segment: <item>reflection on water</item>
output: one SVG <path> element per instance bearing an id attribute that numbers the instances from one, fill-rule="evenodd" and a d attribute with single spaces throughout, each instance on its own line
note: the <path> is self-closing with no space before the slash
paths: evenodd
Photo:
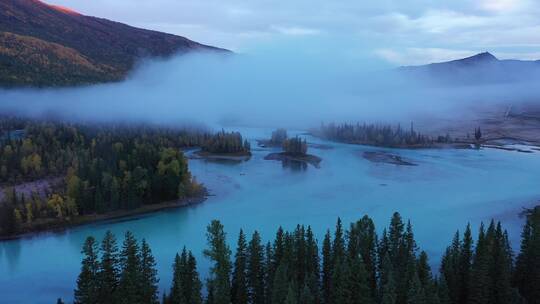
<path id="1" fill-rule="evenodd" d="M 11 273 L 16 271 L 19 264 L 20 255 L 21 249 L 21 240 L 15 240 L 10 242 L 0 242 L 0 259 L 4 260 L 7 264 L 7 270 Z"/>
<path id="2" fill-rule="evenodd" d="M 283 168 L 292 170 L 293 171 L 306 171 L 308 166 L 306 162 L 293 160 L 287 159 L 283 159 L 282 161 L 281 159 L 282 166 Z"/>
<path id="3" fill-rule="evenodd" d="M 213 219 L 220 219 L 226 227 L 230 244 L 234 244 L 240 227 L 249 234 L 257 228 L 265 241 L 273 237 L 279 225 L 291 230 L 299 223 L 312 226 L 315 234 L 321 239 L 328 227 L 334 227 L 338 215 L 346 224 L 368 214 L 373 218 L 379 231 L 387 224 L 393 211 L 398 211 L 411 220 L 419 246 L 430 254 L 432 263 L 436 264 L 444 248 L 448 245 L 455 230 L 463 229 L 469 221 L 477 230 L 479 222 L 488 220 L 493 217 L 503 220 L 513 244 L 517 246 L 522 220 L 517 215 L 523 206 L 530 206 L 539 196 L 540 153 L 528 154 L 495 150 L 470 151 L 466 150 L 392 150 L 392 154 L 398 154 L 405 159 L 413 159 L 419 166 L 400 166 L 388 164 L 376 164 L 362 158 L 362 152 L 382 149 L 325 142 L 308 137 L 308 141 L 318 144 L 311 151 L 325 161 L 319 169 L 295 164 L 263 160 L 266 155 L 276 149 L 254 149 L 251 160 L 239 163 L 210 162 L 198 159 L 189 159 L 191 172 L 209 188 L 211 195 L 207 201 L 197 206 L 165 211 L 120 221 L 98 223 L 67 230 L 62 233 L 46 233 L 20 240 L 0 243 L 0 303 L 53 303 L 58 296 L 70 301 L 80 267 L 81 246 L 88 234 L 100 239 L 107 230 L 112 230 L 120 240 L 127 230 L 133 231 L 138 238 L 145 238 L 151 246 L 156 259 L 160 280 L 160 291 L 170 287 L 174 255 L 185 245 L 196 254 L 203 276 L 209 262 L 202 257 L 202 251 L 206 245 L 205 227 Z M 241 132 L 253 140 L 270 136 L 271 130 L 250 129 Z"/>

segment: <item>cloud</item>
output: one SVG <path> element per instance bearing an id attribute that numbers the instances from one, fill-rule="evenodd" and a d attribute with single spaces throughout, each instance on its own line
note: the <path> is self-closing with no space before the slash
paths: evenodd
<path id="1" fill-rule="evenodd" d="M 355 121 L 405 123 L 425 117 L 446 119 L 457 113 L 461 116 L 475 114 L 468 108 L 473 105 L 508 103 L 540 98 L 537 88 L 538 79 L 532 77 L 525 82 L 492 85 L 488 84 L 451 87 L 434 86 L 422 79 L 396 73 L 366 53 L 351 54 L 341 48 L 343 40 L 326 40 L 324 35 L 294 37 L 277 45 L 273 43 L 244 55 L 225 56 L 206 54 L 194 54 L 181 56 L 165 61 L 154 61 L 143 64 L 124 82 L 69 89 L 38 89 L 0 90 L 0 113 L 16 112 L 27 115 L 41 115 L 51 113 L 66 119 L 101 121 L 145 121 L 154 123 L 181 124 L 194 123 L 198 124 L 239 126 L 280 127 L 303 129 L 320 125 L 321 121 L 330 122 Z M 390 50 L 378 50 L 382 57 L 400 64 L 425 54 L 426 49 L 406 49 L 406 54 Z M 443 49 L 428 49 L 427 54 L 434 60 L 439 58 L 466 55 Z"/>
<path id="2" fill-rule="evenodd" d="M 316 29 L 305 28 L 301 27 L 294 27 L 278 26 L 274 25 L 270 27 L 281 34 L 295 36 L 316 35 L 320 33 L 320 31 Z"/>

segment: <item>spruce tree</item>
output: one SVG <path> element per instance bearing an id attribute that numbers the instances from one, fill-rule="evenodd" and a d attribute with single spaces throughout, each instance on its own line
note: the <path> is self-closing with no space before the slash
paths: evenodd
<path id="1" fill-rule="evenodd" d="M 443 275 L 441 275 L 438 282 L 437 287 L 437 291 L 439 302 L 441 304 L 449 304 L 453 303 L 450 298 L 449 293 L 448 287 L 446 283 L 446 281 Z"/>
<path id="2" fill-rule="evenodd" d="M 84 257 L 82 261 L 81 271 L 77 280 L 77 287 L 74 293 L 75 300 L 73 301 L 77 304 L 91 304 L 98 303 L 98 295 L 100 284 L 98 275 L 99 271 L 98 252 L 98 248 L 95 239 L 92 237 L 88 237 L 83 246 L 82 253 Z"/>
<path id="3" fill-rule="evenodd" d="M 347 264 L 347 261 L 342 261 L 338 258 L 335 262 L 334 269 L 332 276 L 332 282 L 330 300 L 331 298 L 331 303 L 338 304 L 347 304 L 351 297 L 351 292 L 349 284 L 350 274 L 350 270 Z"/>
<path id="4" fill-rule="evenodd" d="M 331 303 L 332 299 L 331 298 L 331 291 L 333 267 L 332 255 L 331 242 L 330 232 L 328 230 L 323 240 L 322 253 L 322 290 L 323 302 L 327 304 Z"/>
<path id="5" fill-rule="evenodd" d="M 319 255 L 317 242 L 309 225 L 306 232 L 306 281 L 304 285 L 306 284 L 310 291 L 310 295 L 317 304 L 320 300 L 320 274 Z"/>
<path id="6" fill-rule="evenodd" d="M 375 300 L 376 296 L 377 284 L 377 245 L 378 241 L 374 223 L 371 218 L 366 215 L 361 220 L 357 222 L 356 229 L 358 230 L 359 246 L 362 257 L 363 262 L 368 276 L 368 283 L 371 293 L 372 300 Z"/>
<path id="7" fill-rule="evenodd" d="M 412 280 L 408 283 L 409 287 L 407 297 L 407 303 L 410 304 L 428 304 L 427 301 L 424 287 L 423 287 L 419 278 L 418 274 L 414 273 Z"/>
<path id="8" fill-rule="evenodd" d="M 247 272 L 247 248 L 245 236 L 242 229 L 240 230 L 235 257 L 234 267 L 232 275 L 232 287 L 231 289 L 232 303 L 241 304 L 248 304 L 248 291 L 246 274 Z"/>
<path id="9" fill-rule="evenodd" d="M 141 300 L 141 263 L 139 253 L 139 247 L 135 238 L 130 231 L 126 232 L 120 256 L 121 274 L 117 291 L 117 303 L 122 304 L 128 304 L 139 303 Z"/>
<path id="10" fill-rule="evenodd" d="M 204 251 L 204 255 L 212 261 L 213 265 L 210 270 L 210 275 L 209 282 L 213 289 L 213 304 L 229 304 L 231 300 L 231 284 L 230 280 L 231 272 L 231 260 L 230 262 L 231 251 L 226 242 L 226 235 L 223 229 L 223 225 L 218 220 L 213 220 L 207 228 L 207 240 L 209 248 Z"/>
<path id="11" fill-rule="evenodd" d="M 248 249 L 247 254 L 248 257 L 247 262 L 247 283 L 249 295 L 250 303 L 255 304 L 264 304 L 265 300 L 264 276 L 264 256 L 263 247 L 261 243 L 261 239 L 259 234 L 256 230 L 252 236 Z"/>
<path id="12" fill-rule="evenodd" d="M 521 240 L 520 251 L 516 260 L 516 267 L 513 280 L 515 285 L 525 300 L 530 304 L 540 304 L 540 232 L 540 206 L 536 206 L 536 207 L 525 212 L 526 220 L 521 236 Z"/>
<path id="13" fill-rule="evenodd" d="M 269 304 L 270 302 L 271 304 L 272 290 L 273 280 L 274 276 L 273 269 L 273 251 L 272 246 L 270 242 L 269 241 L 265 247 L 265 260 L 264 269 L 265 275 L 264 279 L 265 283 L 265 303 Z"/>
<path id="14" fill-rule="evenodd" d="M 380 285 L 379 296 L 381 304 L 395 304 L 397 300 L 395 276 L 393 266 L 388 252 L 382 259 L 380 277 Z"/>
<path id="15" fill-rule="evenodd" d="M 469 293 L 468 303 L 473 304 L 489 304 L 490 284 L 489 272 L 491 263 L 490 261 L 489 242 L 490 241 L 486 235 L 484 224 L 481 223 L 477 244 L 473 258 L 471 278 L 470 295 Z"/>
<path id="16" fill-rule="evenodd" d="M 473 242 L 470 223 L 466 228 L 463 236 L 463 240 L 461 246 L 459 261 L 459 276 L 460 280 L 459 303 L 467 303 L 468 301 L 470 290 L 472 265 L 473 249 Z"/>
<path id="17" fill-rule="evenodd" d="M 273 284 L 271 300 L 271 304 L 283 303 L 287 297 L 289 289 L 289 284 L 287 266 L 284 264 L 280 264 L 277 269 L 274 277 Z"/>
<path id="18" fill-rule="evenodd" d="M 399 258 L 400 248 L 402 244 L 402 240 L 404 232 L 404 226 L 400 213 L 395 212 L 392 217 L 388 232 L 388 236 L 389 248 L 388 248 L 390 260 L 394 266 L 399 264 Z"/>
<path id="19" fill-rule="evenodd" d="M 113 304 L 115 300 L 114 296 L 118 285 L 119 277 L 119 264 L 118 249 L 116 239 L 114 235 L 111 231 L 107 231 L 101 244 L 101 258 L 99 274 L 98 274 L 100 283 L 99 298 L 99 303 L 108 304 Z"/>
<path id="20" fill-rule="evenodd" d="M 189 251 L 187 261 L 187 268 L 186 275 L 187 273 L 186 295 L 187 303 L 194 304 L 202 304 L 202 296 L 201 292 L 202 290 L 202 286 L 197 269 L 197 264 L 196 260 L 191 251 Z"/>
<path id="21" fill-rule="evenodd" d="M 312 294 L 312 289 L 306 284 L 304 284 L 303 288 L 302 288 L 299 300 L 299 304 L 310 304 L 317 303 L 316 297 Z"/>
<path id="22" fill-rule="evenodd" d="M 493 260 L 493 264 L 491 267 L 491 277 L 494 281 L 494 286 L 492 287 L 493 293 L 490 303 L 500 304 L 512 302 L 514 294 L 511 286 L 512 260 L 512 256 L 506 235 L 506 231 L 503 230 L 499 221 L 496 226 L 492 252 Z"/>
<path id="23" fill-rule="evenodd" d="M 176 254 L 173 266 L 173 276 L 171 289 L 169 298 L 170 300 L 170 304 L 188 304 L 187 299 L 185 295 L 187 288 L 185 280 L 187 276 L 187 270 L 186 272 L 187 264 L 187 252 L 185 247 L 184 247 L 181 255 Z"/>
<path id="24" fill-rule="evenodd" d="M 296 288 L 295 287 L 293 284 L 289 284 L 288 291 L 284 302 L 282 303 L 287 304 L 297 304 Z"/>
<path id="25" fill-rule="evenodd" d="M 173 265 L 173 280 L 169 300 L 170 298 L 169 304 L 202 304 L 202 298 L 201 291 L 202 285 L 197 271 L 196 260 L 190 251 L 188 252 L 184 246 L 181 255 L 176 254 L 175 261 Z"/>
<path id="26" fill-rule="evenodd" d="M 140 297 L 142 303 L 153 304 L 159 303 L 158 296 L 158 284 L 159 280 L 157 277 L 156 263 L 149 246 L 147 242 L 143 239 L 141 244 L 140 257 L 141 268 L 140 289 L 141 296 Z"/>
<path id="27" fill-rule="evenodd" d="M 369 276 L 367 272 L 361 255 L 351 258 L 348 266 L 349 270 L 349 276 L 348 280 L 347 287 L 349 291 L 349 298 L 348 303 L 353 304 L 374 304 L 375 300 L 373 297 L 373 293 L 370 287 Z"/>
<path id="28" fill-rule="evenodd" d="M 341 262 L 345 260 L 345 245 L 344 234 L 341 220 L 342 219 L 338 218 L 334 235 L 334 238 L 332 246 L 332 262 L 334 266 L 339 262 L 337 261 Z"/>

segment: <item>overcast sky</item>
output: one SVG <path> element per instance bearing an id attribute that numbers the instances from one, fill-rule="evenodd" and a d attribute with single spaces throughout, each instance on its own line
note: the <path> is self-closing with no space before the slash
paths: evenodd
<path id="1" fill-rule="evenodd" d="M 459 58 L 484 51 L 490 51 L 499 58 L 540 59 L 540 1 L 536 0 L 380 0 L 374 1 L 352 0 L 143 0 L 47 0 L 46 2 L 71 8 L 83 14 L 102 17 L 140 27 L 182 35 L 196 41 L 247 53 L 261 45 L 271 45 L 281 41 L 308 39 L 326 41 L 330 44 L 338 43 L 340 49 L 350 53 L 361 52 L 394 65 L 412 65 Z"/>

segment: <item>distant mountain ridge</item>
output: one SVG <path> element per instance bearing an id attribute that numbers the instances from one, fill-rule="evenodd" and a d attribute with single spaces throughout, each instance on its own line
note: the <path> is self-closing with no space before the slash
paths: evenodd
<path id="1" fill-rule="evenodd" d="M 1 0 L 0 5 L 0 86 L 54 86 L 77 85 L 122 80 L 139 59 L 149 57 L 163 57 L 197 51 L 229 52 L 226 50 L 201 44 L 180 36 L 142 29 L 101 18 L 86 16 L 66 8 L 47 4 L 38 0 Z"/>
<path id="2" fill-rule="evenodd" d="M 540 60 L 533 61 L 508 59 L 506 60 L 501 60 L 497 58 L 489 52 L 484 52 L 466 58 L 443 62 L 417 66 L 406 66 L 398 68 L 398 71 L 410 76 L 415 76 L 428 79 L 437 83 L 448 84 L 480 84 L 510 82 L 524 80 L 540 76 Z"/>

